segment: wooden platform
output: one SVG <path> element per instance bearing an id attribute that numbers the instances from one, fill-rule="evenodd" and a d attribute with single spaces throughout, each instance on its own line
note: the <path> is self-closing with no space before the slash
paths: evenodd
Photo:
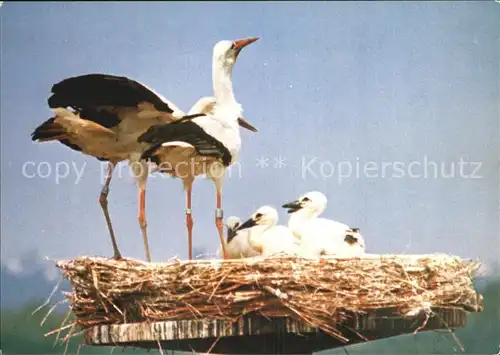
<path id="1" fill-rule="evenodd" d="M 415 315 L 402 317 L 394 310 L 389 309 L 377 310 L 361 315 L 352 315 L 337 328 L 350 340 L 346 343 L 328 336 L 319 330 L 290 318 L 267 318 L 254 316 L 244 317 L 235 322 L 226 320 L 208 319 L 125 324 L 96 326 L 87 330 L 85 334 L 85 344 L 97 346 L 117 346 L 147 348 L 156 348 L 203 353 L 207 352 L 229 354 L 307 354 L 328 349 L 420 331 L 461 328 L 466 326 L 467 312 L 457 308 L 437 308 L 429 314 L 422 310 Z"/>

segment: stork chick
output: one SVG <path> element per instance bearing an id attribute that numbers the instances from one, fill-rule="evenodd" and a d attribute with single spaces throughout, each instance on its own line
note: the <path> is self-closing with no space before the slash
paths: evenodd
<path id="1" fill-rule="evenodd" d="M 243 231 L 247 231 L 248 244 L 262 256 L 267 257 L 273 255 L 282 253 L 292 255 L 298 255 L 299 251 L 299 246 L 297 238 L 293 234 L 291 230 L 287 227 L 282 225 L 277 225 L 278 219 L 278 214 L 275 208 L 268 206 L 262 206 L 245 222 L 239 226 L 236 230 L 239 234 Z"/>
<path id="2" fill-rule="evenodd" d="M 358 256 L 366 254 L 365 248 L 365 244 L 364 239 L 361 234 L 359 228 L 353 228 L 346 233 L 342 247 L 337 250 L 335 254 L 342 256 Z"/>
<path id="3" fill-rule="evenodd" d="M 247 236 L 248 230 L 237 231 L 237 229 L 241 224 L 241 218 L 234 216 L 229 216 L 226 221 L 227 235 L 225 249 L 226 247 L 226 257 L 229 259 L 235 259 L 251 257 L 261 255 L 249 245 Z M 220 248 L 217 253 L 218 256 L 222 254 Z"/>
<path id="4" fill-rule="evenodd" d="M 315 257 L 326 254 L 334 254 L 344 248 L 344 240 L 347 232 L 352 230 L 348 225 L 335 221 L 318 217 L 325 211 L 327 204 L 327 199 L 325 195 L 318 191 L 311 191 L 301 196 L 295 201 L 284 204 L 282 207 L 287 208 L 290 215 L 288 225 L 294 234 L 300 241 L 301 254 L 305 257 Z"/>

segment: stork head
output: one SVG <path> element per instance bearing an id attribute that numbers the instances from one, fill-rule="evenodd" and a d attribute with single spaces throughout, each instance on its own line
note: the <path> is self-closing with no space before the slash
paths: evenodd
<path id="1" fill-rule="evenodd" d="M 238 228 L 241 223 L 241 221 L 239 217 L 233 216 L 229 216 L 226 221 L 227 233 L 227 243 L 228 243 L 235 237 L 237 233 L 236 229 Z"/>
<path id="2" fill-rule="evenodd" d="M 214 61 L 220 62 L 223 66 L 227 68 L 231 68 L 234 64 L 239 54 L 243 48 L 259 39 L 259 37 L 252 37 L 233 41 L 225 40 L 220 41 L 214 46 L 213 53 Z"/>
<path id="3" fill-rule="evenodd" d="M 299 213 L 304 214 L 310 216 L 316 216 L 322 213 L 326 208 L 327 204 L 327 200 L 326 196 L 322 193 L 318 191 L 311 191 L 301 196 L 296 200 L 285 204 L 281 207 L 288 209 L 288 214 L 295 213 Z"/>
<path id="4" fill-rule="evenodd" d="M 255 226 L 264 226 L 269 227 L 277 224 L 278 220 L 278 214 L 276 209 L 270 206 L 261 206 L 251 217 L 251 218 L 246 221 L 237 228 L 237 230 L 241 230 L 254 227 Z"/>
<path id="5" fill-rule="evenodd" d="M 229 229 L 234 229 L 238 227 L 241 223 L 241 219 L 239 217 L 233 216 L 231 216 L 227 218 L 226 223 L 226 227 Z"/>

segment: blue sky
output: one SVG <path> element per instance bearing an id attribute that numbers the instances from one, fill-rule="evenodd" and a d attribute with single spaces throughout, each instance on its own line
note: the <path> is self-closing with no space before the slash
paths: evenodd
<path id="1" fill-rule="evenodd" d="M 111 255 L 112 251 L 105 223 L 97 200 L 101 185 L 101 163 L 56 143 L 37 144 L 30 141 L 31 130 L 52 115 L 46 103 L 51 85 L 67 77 L 94 72 L 128 76 L 149 85 L 186 111 L 202 96 L 211 95 L 211 50 L 216 41 L 259 35 L 262 39 L 241 52 L 233 74 L 235 92 L 247 119 L 260 129 L 257 134 L 243 130 L 243 145 L 239 163 L 224 185 L 224 214 L 246 217 L 264 203 L 277 207 L 312 189 L 325 192 L 330 202 L 324 215 L 362 229 L 370 253 L 421 253 L 444 252 L 488 261 L 499 259 L 499 200 L 500 4 L 493 2 L 417 2 L 187 3 L 95 3 L 4 3 L 1 12 L 1 153 L 2 261 L 11 262 L 31 251 L 55 259 L 89 255 Z M 188 254 L 184 219 L 184 196 L 181 181 L 157 176 L 148 181 L 147 210 L 149 236 L 154 261 Z M 108 204 L 123 255 L 145 258 L 137 218 L 137 190 L 124 165 L 122 176 L 114 175 Z M 214 221 L 215 191 L 210 180 L 196 180 L 193 193 L 194 243 L 213 252 L 219 247 Z M 56 181 L 55 167 L 84 170 L 80 179 L 74 169 Z M 258 158 L 268 159 L 268 167 L 257 167 Z M 281 168 L 275 166 L 275 158 L 287 159 Z M 280 210 L 280 223 L 286 223 L 285 210 Z"/>

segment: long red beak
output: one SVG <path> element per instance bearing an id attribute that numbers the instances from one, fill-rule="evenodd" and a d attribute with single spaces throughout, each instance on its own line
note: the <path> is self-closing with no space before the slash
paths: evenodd
<path id="1" fill-rule="evenodd" d="M 238 54 L 241 50 L 241 49 L 250 44 L 258 40 L 260 38 L 258 37 L 250 37 L 252 38 L 247 38 L 234 41 L 233 44 L 234 48 Z"/>

